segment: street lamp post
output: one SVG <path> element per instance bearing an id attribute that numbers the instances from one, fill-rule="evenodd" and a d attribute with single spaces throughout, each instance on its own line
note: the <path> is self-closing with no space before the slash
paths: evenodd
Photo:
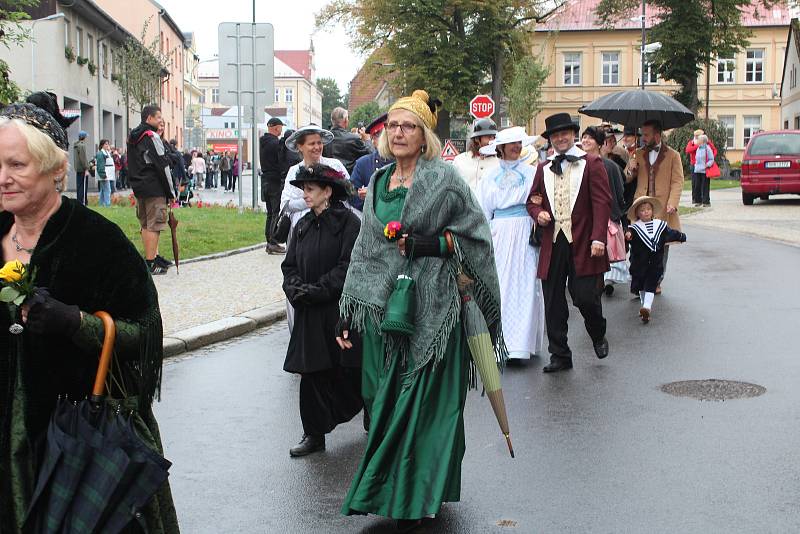
<path id="1" fill-rule="evenodd" d="M 35 27 L 38 22 L 54 20 L 61 18 L 65 18 L 64 12 L 60 12 L 40 19 L 33 20 L 31 27 L 31 91 L 36 91 L 35 74 L 36 74 L 35 55 L 36 42 L 35 37 Z"/>

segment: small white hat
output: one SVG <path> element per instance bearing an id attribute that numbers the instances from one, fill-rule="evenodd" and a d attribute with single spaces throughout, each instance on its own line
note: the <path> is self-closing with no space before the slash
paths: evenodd
<path id="1" fill-rule="evenodd" d="M 323 145 L 327 145 L 333 140 L 334 136 L 331 132 L 316 125 L 312 124 L 301 127 L 293 132 L 285 142 L 286 147 L 293 152 L 299 152 L 296 145 L 298 138 L 305 135 L 313 133 L 319 134 L 321 137 Z"/>
<path id="2" fill-rule="evenodd" d="M 516 126 L 504 129 L 497 133 L 495 140 L 491 143 L 481 148 L 479 152 L 484 155 L 495 155 L 497 147 L 501 145 L 518 142 L 521 142 L 523 147 L 529 146 L 537 140 L 538 136 L 529 136 L 523 127 Z"/>

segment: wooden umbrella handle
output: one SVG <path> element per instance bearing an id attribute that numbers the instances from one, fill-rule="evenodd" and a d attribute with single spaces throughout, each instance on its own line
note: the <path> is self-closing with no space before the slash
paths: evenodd
<path id="1" fill-rule="evenodd" d="M 105 392 L 105 385 L 107 376 L 111 362 L 115 341 L 116 331 L 114 322 L 111 316 L 105 311 L 99 311 L 93 314 L 102 321 L 104 329 L 104 339 L 97 372 L 92 393 L 92 400 L 98 400 L 104 396 Z"/>

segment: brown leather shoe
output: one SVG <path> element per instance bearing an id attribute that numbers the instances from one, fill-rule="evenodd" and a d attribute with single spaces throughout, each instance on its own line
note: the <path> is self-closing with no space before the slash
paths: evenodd
<path id="1" fill-rule="evenodd" d="M 656 296 L 657 295 L 661 295 L 662 291 L 661 287 L 662 286 L 658 285 L 655 291 Z"/>
<path id="2" fill-rule="evenodd" d="M 643 323 L 648 323 L 650 319 L 650 309 L 645 307 L 641 307 L 639 311 L 639 315 Z"/>

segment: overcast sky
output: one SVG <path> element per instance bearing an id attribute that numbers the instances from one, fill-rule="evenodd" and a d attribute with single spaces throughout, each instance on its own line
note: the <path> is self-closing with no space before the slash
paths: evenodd
<path id="1" fill-rule="evenodd" d="M 256 23 L 272 23 L 275 31 L 275 49 L 308 49 L 310 40 L 313 36 L 315 51 L 315 64 L 318 77 L 332 77 L 337 80 L 341 93 L 347 92 L 349 83 L 361 65 L 361 59 L 350 50 L 347 37 L 341 27 L 331 32 L 314 33 L 314 15 L 326 4 L 326 0 L 256 0 Z M 157 0 L 168 12 L 183 32 L 194 32 L 197 40 L 197 50 L 201 60 L 214 57 L 218 50 L 217 29 L 220 22 L 252 22 L 252 0 Z"/>

